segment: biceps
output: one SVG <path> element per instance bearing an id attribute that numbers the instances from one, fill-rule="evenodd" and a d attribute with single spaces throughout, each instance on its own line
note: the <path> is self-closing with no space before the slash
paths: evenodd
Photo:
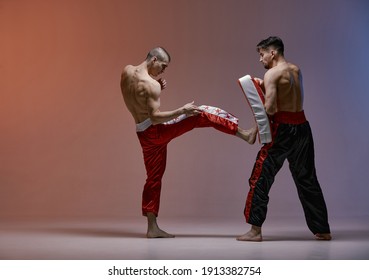
<path id="1" fill-rule="evenodd" d="M 277 88 L 273 85 L 268 85 L 265 90 L 266 90 L 265 95 L 265 100 L 266 106 L 272 106 L 276 104 L 277 94 Z"/>

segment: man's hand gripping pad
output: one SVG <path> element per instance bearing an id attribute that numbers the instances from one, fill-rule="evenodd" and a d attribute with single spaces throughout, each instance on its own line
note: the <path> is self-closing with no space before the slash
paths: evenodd
<path id="1" fill-rule="evenodd" d="M 269 119 L 264 107 L 265 99 L 264 94 L 258 83 L 249 75 L 246 75 L 238 80 L 239 83 L 248 103 L 250 106 L 254 116 L 256 123 L 258 127 L 259 140 L 261 144 L 271 143 L 272 139 L 272 136 Z"/>

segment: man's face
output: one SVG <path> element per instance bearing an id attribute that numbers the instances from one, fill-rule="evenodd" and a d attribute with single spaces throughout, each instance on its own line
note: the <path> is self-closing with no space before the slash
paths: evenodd
<path id="1" fill-rule="evenodd" d="M 169 61 L 165 60 L 159 60 L 158 58 L 154 57 L 154 59 L 151 74 L 156 77 L 163 73 L 168 66 L 169 65 Z"/>
<path id="2" fill-rule="evenodd" d="M 274 50 L 269 48 L 267 49 L 260 49 L 259 52 L 259 60 L 263 65 L 265 69 L 269 69 L 272 67 L 272 63 L 274 56 Z"/>

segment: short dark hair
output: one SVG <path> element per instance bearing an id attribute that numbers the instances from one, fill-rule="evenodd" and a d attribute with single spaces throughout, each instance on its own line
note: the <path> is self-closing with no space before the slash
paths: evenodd
<path id="1" fill-rule="evenodd" d="M 166 50 L 162 47 L 156 47 L 152 49 L 151 49 L 147 55 L 146 60 L 147 61 L 151 59 L 151 58 L 155 56 L 156 57 L 161 61 L 168 59 L 168 62 L 172 61 L 171 60 L 171 58 L 167 50 Z"/>
<path id="2" fill-rule="evenodd" d="M 278 53 L 280 53 L 283 57 L 284 53 L 284 45 L 282 39 L 276 36 L 271 36 L 261 41 L 257 44 L 257 50 L 259 53 L 260 49 L 267 49 L 270 47 L 272 47 L 276 49 Z"/>

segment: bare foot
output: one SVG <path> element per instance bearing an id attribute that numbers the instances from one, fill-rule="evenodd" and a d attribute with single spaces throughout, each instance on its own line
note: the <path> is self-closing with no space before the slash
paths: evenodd
<path id="1" fill-rule="evenodd" d="M 176 236 L 171 234 L 170 234 L 158 228 L 159 229 L 153 230 L 148 230 L 148 231 L 146 235 L 147 238 L 173 238 Z"/>
<path id="2" fill-rule="evenodd" d="M 318 240 L 328 241 L 332 239 L 332 237 L 330 233 L 319 233 L 315 234 L 315 239 Z"/>
<path id="3" fill-rule="evenodd" d="M 149 212 L 148 214 L 147 212 L 148 227 L 146 237 L 149 238 L 174 238 L 175 236 L 164 231 L 160 229 L 157 223 L 157 218 L 155 213 Z"/>
<path id="4" fill-rule="evenodd" d="M 246 141 L 251 145 L 255 143 L 258 130 L 257 131 L 257 127 L 254 127 L 247 130 L 245 130 L 239 127 L 237 132 L 236 135 L 237 136 Z"/>
<path id="5" fill-rule="evenodd" d="M 238 237 L 237 240 L 240 241 L 246 241 L 261 242 L 262 240 L 261 227 L 253 226 L 252 227 L 248 232 L 243 235 Z"/>

